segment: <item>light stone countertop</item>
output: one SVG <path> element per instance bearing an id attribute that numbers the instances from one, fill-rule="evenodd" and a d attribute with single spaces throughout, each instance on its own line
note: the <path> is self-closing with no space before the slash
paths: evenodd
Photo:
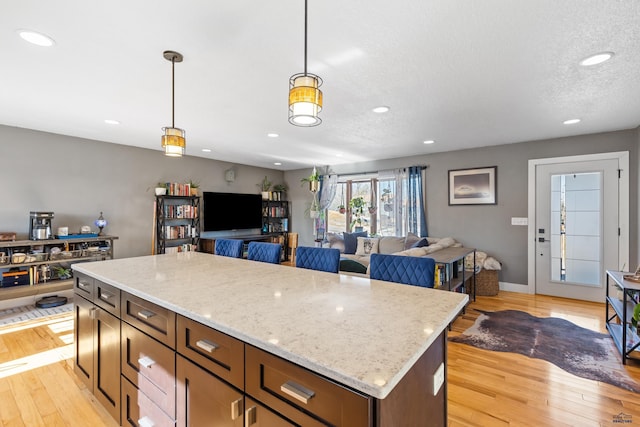
<path id="1" fill-rule="evenodd" d="M 468 300 L 468 295 L 362 278 L 192 252 L 73 264 L 73 269 L 176 312 L 376 398 L 384 399 L 411 367 L 463 308 Z"/>

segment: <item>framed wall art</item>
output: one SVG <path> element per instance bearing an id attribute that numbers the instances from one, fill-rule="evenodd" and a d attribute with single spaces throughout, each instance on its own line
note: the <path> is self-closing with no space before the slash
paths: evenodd
<path id="1" fill-rule="evenodd" d="M 493 205 L 497 204 L 496 182 L 497 166 L 479 168 L 452 170 L 448 171 L 449 179 L 448 183 L 449 205 Z"/>

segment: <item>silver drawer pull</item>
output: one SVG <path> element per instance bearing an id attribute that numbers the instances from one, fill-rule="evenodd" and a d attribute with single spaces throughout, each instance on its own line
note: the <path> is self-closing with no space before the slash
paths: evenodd
<path id="1" fill-rule="evenodd" d="M 242 416 L 243 410 L 243 398 L 241 398 L 231 403 L 231 420 L 235 420 Z"/>
<path id="2" fill-rule="evenodd" d="M 144 357 L 139 359 L 138 358 L 138 363 L 146 368 L 149 368 L 156 363 L 153 359 L 147 356 Z"/>
<path id="3" fill-rule="evenodd" d="M 148 310 L 143 310 L 138 312 L 138 316 L 146 320 L 157 315 L 153 312 Z"/>
<path id="4" fill-rule="evenodd" d="M 212 342 L 205 339 L 201 339 L 203 340 L 199 340 L 196 342 L 196 346 L 210 353 L 211 353 L 219 348 L 219 346 Z"/>
<path id="5" fill-rule="evenodd" d="M 100 294 L 100 298 L 106 300 L 107 300 L 113 297 L 114 295 L 104 292 Z"/>
<path id="6" fill-rule="evenodd" d="M 304 387 L 291 381 L 287 381 L 286 383 L 282 384 L 280 388 L 282 392 L 298 400 L 303 403 L 307 404 L 310 399 L 315 395 L 315 392 Z"/>
<path id="7" fill-rule="evenodd" d="M 153 427 L 156 425 L 155 424 L 148 416 L 144 416 L 144 417 L 138 420 L 138 426 L 141 427 Z"/>
<path id="8" fill-rule="evenodd" d="M 257 409 L 254 405 L 252 407 L 246 410 L 245 413 L 245 427 L 249 427 L 257 423 Z"/>
<path id="9" fill-rule="evenodd" d="M 78 283 L 78 287 L 82 289 L 85 289 L 89 287 L 90 285 L 90 284 L 79 281 Z"/>

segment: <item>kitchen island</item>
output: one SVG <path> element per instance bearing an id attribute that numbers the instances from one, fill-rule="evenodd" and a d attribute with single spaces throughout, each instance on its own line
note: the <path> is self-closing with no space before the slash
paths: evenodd
<path id="1" fill-rule="evenodd" d="M 76 301 L 76 371 L 81 377 L 88 371 L 86 329 L 92 334 L 94 395 L 105 392 L 109 375 L 100 372 L 100 330 L 105 347 L 103 355 L 114 352 L 115 338 L 108 339 L 106 331 L 118 333 L 112 318 L 121 321 L 121 395 L 115 389 L 101 401 L 123 425 L 148 425 L 153 413 L 166 417 L 166 425 L 200 425 L 196 420 L 213 416 L 212 403 L 199 402 L 208 393 L 196 393 L 195 385 L 210 386 L 214 382 L 232 394 L 227 413 L 231 417 L 227 425 L 343 425 L 347 426 L 446 425 L 446 360 L 446 328 L 468 301 L 468 295 L 367 279 L 192 252 L 112 260 L 74 265 L 77 301 L 92 303 L 80 309 Z M 147 378 L 157 371 L 157 360 L 148 355 L 153 344 L 168 360 L 162 370 L 174 377 L 175 394 L 170 393 L 172 385 L 157 387 L 158 379 Z M 157 388 L 169 393 L 158 404 Z M 212 381 L 198 381 L 208 374 Z M 103 362 L 104 370 L 114 368 Z"/>

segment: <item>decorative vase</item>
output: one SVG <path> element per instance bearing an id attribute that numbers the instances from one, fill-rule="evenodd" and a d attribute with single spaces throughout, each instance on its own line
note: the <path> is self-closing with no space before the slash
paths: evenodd
<path id="1" fill-rule="evenodd" d="M 156 187 L 155 190 L 155 194 L 158 196 L 166 195 L 166 193 L 167 189 L 164 187 Z"/>
<path id="2" fill-rule="evenodd" d="M 342 207 L 340 208 L 339 209 L 339 213 L 341 214 L 345 214 L 346 212 L 346 208 Z"/>
<path id="3" fill-rule="evenodd" d="M 310 192 L 312 192 L 314 193 L 319 191 L 319 181 L 309 181 L 309 186 Z"/>
<path id="4" fill-rule="evenodd" d="M 358 226 L 354 227 L 355 232 L 363 232 L 363 227 L 361 226 Z"/>
<path id="5" fill-rule="evenodd" d="M 198 188 L 194 188 L 192 186 L 190 189 L 190 195 L 193 196 L 198 196 Z"/>
<path id="6" fill-rule="evenodd" d="M 269 196 L 270 192 L 268 191 L 263 191 L 261 192 L 262 200 L 269 200 Z"/>

